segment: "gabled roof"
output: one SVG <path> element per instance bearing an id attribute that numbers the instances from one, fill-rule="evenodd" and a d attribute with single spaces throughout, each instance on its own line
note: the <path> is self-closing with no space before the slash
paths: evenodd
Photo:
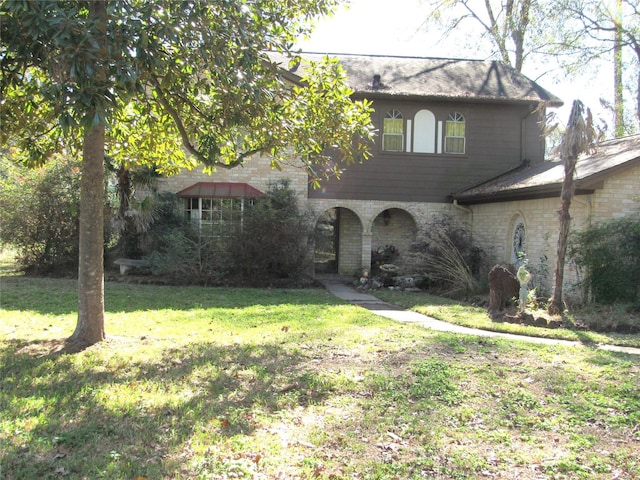
<path id="1" fill-rule="evenodd" d="M 359 95 L 365 95 L 369 98 L 390 95 L 394 96 L 425 97 L 433 99 L 448 99 L 499 102 L 539 103 L 544 102 L 551 106 L 561 106 L 564 102 L 527 77 L 502 62 L 475 60 L 392 56 L 336 54 L 300 53 L 303 59 L 317 61 L 327 55 L 338 59 L 346 72 L 348 85 Z"/>
<path id="2" fill-rule="evenodd" d="M 246 183 L 216 182 L 199 182 L 176 193 L 177 197 L 190 198 L 255 198 L 262 197 L 263 193 L 257 189 Z"/>
<path id="3" fill-rule="evenodd" d="M 520 199 L 543 198 L 560 195 L 564 174 L 564 165 L 558 158 L 531 166 L 523 166 L 476 186 L 453 195 L 454 199 L 463 204 L 508 201 Z M 618 172 L 640 163 L 640 135 L 626 137 L 610 140 L 598 144 L 594 152 L 589 154 L 583 154 L 578 160 L 576 167 L 575 185 L 577 194 L 591 193 L 598 188 L 604 179 Z"/>

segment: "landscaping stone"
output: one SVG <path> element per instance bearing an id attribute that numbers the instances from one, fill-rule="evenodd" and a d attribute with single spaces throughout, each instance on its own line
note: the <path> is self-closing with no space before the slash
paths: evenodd
<path id="1" fill-rule="evenodd" d="M 520 284 L 512 271 L 501 265 L 495 265 L 488 274 L 490 289 L 490 296 L 488 309 L 489 315 L 493 318 L 497 313 L 505 310 L 507 304 L 513 297 L 517 297 L 520 288 Z"/>

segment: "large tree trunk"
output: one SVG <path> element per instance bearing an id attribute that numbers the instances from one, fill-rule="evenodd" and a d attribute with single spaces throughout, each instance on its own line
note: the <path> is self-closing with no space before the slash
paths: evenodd
<path id="1" fill-rule="evenodd" d="M 85 132 L 82 168 L 79 229 L 78 313 L 76 328 L 69 341 L 73 349 L 81 349 L 105 339 L 104 324 L 104 270 L 103 259 L 104 229 L 103 214 L 104 192 L 104 153 L 105 131 L 104 125 L 99 125 Z"/>
<path id="2" fill-rule="evenodd" d="M 104 165 L 105 143 L 105 126 L 102 120 L 96 124 L 84 128 L 84 139 L 81 184 L 79 230 L 78 309 L 78 317 L 75 331 L 67 342 L 68 351 L 77 351 L 101 341 L 105 338 L 104 323 L 104 197 Z M 107 13 L 105 1 L 93 0 L 89 2 L 90 16 L 106 24 Z M 100 67 L 100 62 L 95 63 L 95 78 L 105 77 L 105 72 Z M 93 113 L 99 118 L 104 118 L 104 111 Z"/>

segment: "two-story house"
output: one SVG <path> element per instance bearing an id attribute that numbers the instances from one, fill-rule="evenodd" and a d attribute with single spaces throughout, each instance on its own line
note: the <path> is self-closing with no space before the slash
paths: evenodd
<path id="1" fill-rule="evenodd" d="M 316 212 L 318 221 L 332 232 L 332 251 L 318 252 L 318 260 L 325 260 L 328 252 L 333 257 L 328 264 L 338 272 L 349 275 L 370 265 L 372 251 L 391 244 L 402 254 L 415 239 L 419 228 L 430 220 L 434 214 L 448 213 L 468 222 L 481 245 L 500 262 L 513 262 L 513 241 L 526 248 L 530 259 L 552 255 L 552 245 L 557 235 L 557 221 L 551 219 L 558 207 L 552 200 L 560 195 L 556 188 L 547 189 L 548 204 L 541 206 L 539 196 L 510 196 L 507 188 L 494 198 L 494 182 L 506 172 L 538 172 L 547 168 L 543 131 L 546 108 L 562 106 L 562 101 L 531 80 L 501 62 L 470 60 L 379 56 L 336 55 L 345 70 L 354 98 L 371 100 L 374 110 L 372 121 L 378 132 L 371 158 L 362 164 L 350 166 L 339 180 L 326 181 L 319 190 L 311 188 L 304 170 L 297 168 L 295 157 L 283 171 L 271 170 L 268 159 L 252 158 L 243 167 L 207 175 L 199 171 L 188 171 L 163 180 L 161 189 L 185 198 L 185 207 L 196 218 L 207 219 L 214 204 L 239 203 L 266 190 L 272 181 L 287 177 L 301 200 Z M 302 54 L 303 58 L 320 59 L 320 54 Z M 637 142 L 631 146 L 639 158 Z M 637 168 L 630 178 L 638 179 Z"/>

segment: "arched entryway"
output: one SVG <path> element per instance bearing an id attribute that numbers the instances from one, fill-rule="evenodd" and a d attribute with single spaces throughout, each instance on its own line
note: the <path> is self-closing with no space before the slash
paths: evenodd
<path id="1" fill-rule="evenodd" d="M 355 212 L 347 208 L 336 207 L 328 209 L 321 214 L 316 222 L 315 235 L 314 263 L 316 273 L 338 273 L 349 276 L 362 267 L 362 222 Z"/>
<path id="2" fill-rule="evenodd" d="M 417 226 L 415 221 L 411 214 L 402 209 L 396 208 L 390 208 L 384 210 L 377 215 L 373 222 L 372 229 L 372 265 L 379 263 L 396 263 L 400 257 L 408 252 L 411 245 L 415 242 L 417 233 Z"/>

